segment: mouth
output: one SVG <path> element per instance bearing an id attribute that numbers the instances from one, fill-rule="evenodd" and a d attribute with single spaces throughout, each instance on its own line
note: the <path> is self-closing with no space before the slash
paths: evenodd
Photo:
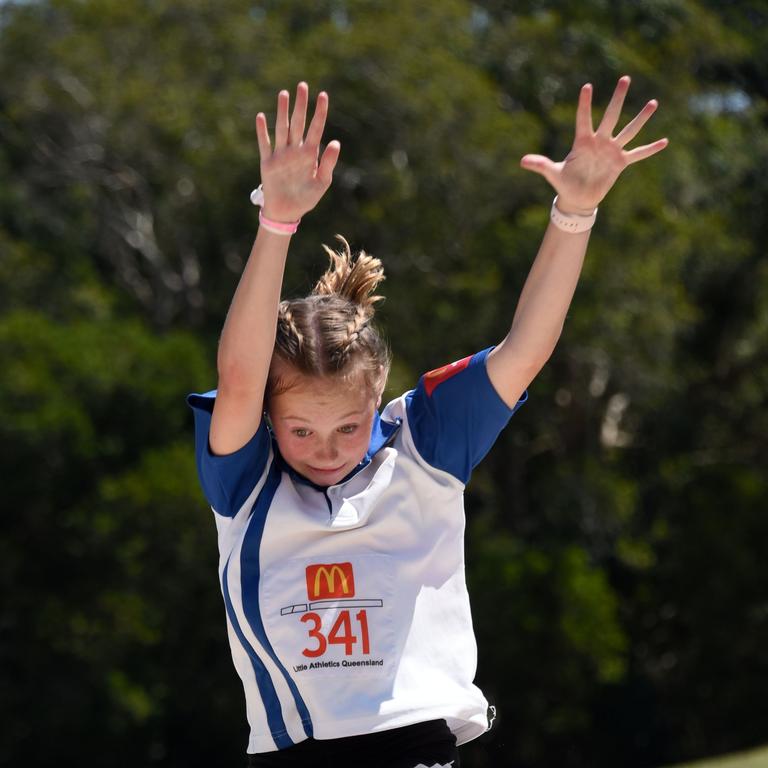
<path id="1" fill-rule="evenodd" d="M 346 466 L 343 464 L 336 467 L 330 468 L 321 468 L 317 467 L 309 466 L 309 469 L 314 472 L 319 474 L 330 475 L 338 472 Z"/>

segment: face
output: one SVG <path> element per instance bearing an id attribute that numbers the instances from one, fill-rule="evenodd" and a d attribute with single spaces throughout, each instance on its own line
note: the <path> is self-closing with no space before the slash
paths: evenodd
<path id="1" fill-rule="evenodd" d="M 281 454 L 292 468 L 318 485 L 329 486 L 339 482 L 361 462 L 367 450 L 375 411 L 380 403 L 380 396 L 367 387 L 363 376 L 354 377 L 351 382 L 332 381 L 293 374 L 288 377 L 293 384 L 283 393 L 270 397 L 268 413 Z"/>

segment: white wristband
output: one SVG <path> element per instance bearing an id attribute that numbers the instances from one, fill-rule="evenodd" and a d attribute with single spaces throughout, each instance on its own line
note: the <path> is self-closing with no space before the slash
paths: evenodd
<path id="1" fill-rule="evenodd" d="M 574 234 L 584 232 L 590 230 L 595 223 L 597 212 L 597 208 L 590 214 L 584 215 L 568 213 L 564 213 L 557 208 L 558 197 L 556 196 L 553 202 L 550 214 L 550 218 L 553 224 L 558 228 L 566 232 Z"/>
<path id="2" fill-rule="evenodd" d="M 250 195 L 250 199 L 251 203 L 255 206 L 264 207 L 264 198 L 263 191 L 261 183 L 257 188 L 252 191 Z"/>

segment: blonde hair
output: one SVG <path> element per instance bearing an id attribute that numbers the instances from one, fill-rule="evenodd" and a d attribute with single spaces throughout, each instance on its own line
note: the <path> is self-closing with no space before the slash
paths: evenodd
<path id="1" fill-rule="evenodd" d="M 316 284 L 310 295 L 304 298 L 281 301 L 279 305 L 273 363 L 277 359 L 287 364 L 301 375 L 323 377 L 347 376 L 361 372 L 369 388 L 381 393 L 389 371 L 391 356 L 387 345 L 372 323 L 376 303 L 384 298 L 373 293 L 385 276 L 380 260 L 361 250 L 354 259 L 348 242 L 340 235 L 336 235 L 343 247 L 339 252 L 322 245 L 330 260 L 329 268 Z M 267 383 L 266 396 L 278 394 L 292 385 L 276 371 L 272 365 Z"/>

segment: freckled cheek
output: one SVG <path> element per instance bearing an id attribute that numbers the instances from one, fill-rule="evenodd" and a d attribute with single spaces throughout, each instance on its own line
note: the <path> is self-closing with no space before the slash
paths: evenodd
<path id="1" fill-rule="evenodd" d="M 290 448 L 292 456 L 297 459 L 304 459 L 312 455 L 313 451 L 311 440 L 301 440 L 303 441 L 292 440 Z"/>
<path id="2" fill-rule="evenodd" d="M 282 436 L 278 435 L 278 444 L 283 457 L 290 462 L 301 461 L 309 454 L 308 449 L 309 441 L 303 440 L 299 440 L 290 435 Z"/>
<path id="3" fill-rule="evenodd" d="M 356 437 L 355 441 L 350 441 L 349 452 L 350 456 L 358 460 L 362 460 L 368 448 L 369 441 L 366 435 L 363 434 L 361 437 Z"/>

